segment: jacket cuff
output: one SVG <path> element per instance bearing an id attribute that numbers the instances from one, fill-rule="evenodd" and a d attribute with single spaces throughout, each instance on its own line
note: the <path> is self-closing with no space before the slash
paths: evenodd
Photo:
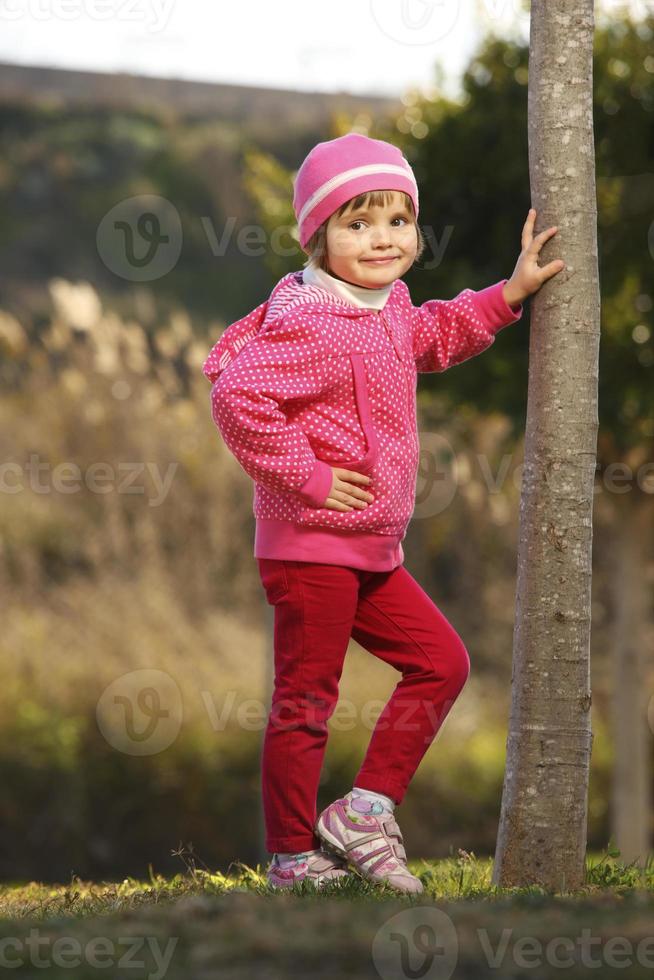
<path id="1" fill-rule="evenodd" d="M 312 473 L 308 479 L 299 489 L 294 492 L 307 504 L 319 508 L 324 504 L 330 492 L 333 480 L 333 475 L 331 467 L 325 462 L 320 460 L 316 460 L 316 464 Z"/>
<path id="2" fill-rule="evenodd" d="M 492 333 L 496 333 L 501 329 L 520 319 L 523 312 L 523 305 L 512 306 L 507 303 L 503 295 L 503 286 L 509 280 L 505 278 L 497 283 L 475 292 L 475 301 L 480 315 L 486 326 Z"/>

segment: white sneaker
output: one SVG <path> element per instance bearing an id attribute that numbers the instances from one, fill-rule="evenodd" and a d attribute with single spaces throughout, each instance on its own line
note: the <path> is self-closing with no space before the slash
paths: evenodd
<path id="1" fill-rule="evenodd" d="M 406 854 L 400 829 L 393 814 L 364 798 L 355 796 L 351 790 L 342 798 L 336 800 L 320 813 L 315 826 L 315 831 L 323 843 L 324 848 L 347 861 L 366 879 L 376 883 L 386 883 L 396 890 L 407 893 L 422 893 L 425 889 L 420 879 L 411 873 L 406 864 Z"/>

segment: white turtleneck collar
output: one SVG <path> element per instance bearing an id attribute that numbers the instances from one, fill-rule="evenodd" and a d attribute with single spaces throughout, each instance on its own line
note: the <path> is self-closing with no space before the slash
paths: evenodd
<path id="1" fill-rule="evenodd" d="M 311 262 L 303 270 L 303 282 L 319 286 L 359 308 L 370 308 L 378 310 L 383 309 L 392 289 L 393 283 L 377 288 L 364 287 L 344 281 L 333 276 Z"/>

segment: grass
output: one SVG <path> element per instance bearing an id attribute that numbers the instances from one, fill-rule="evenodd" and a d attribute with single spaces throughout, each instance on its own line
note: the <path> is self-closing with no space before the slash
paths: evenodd
<path id="1" fill-rule="evenodd" d="M 233 871 L 228 874 L 197 867 L 195 854 L 183 849 L 177 852 L 186 865 L 186 871 L 168 879 L 151 871 L 147 881 L 129 877 L 120 882 L 90 882 L 73 875 L 69 884 L 52 885 L 35 882 L 0 885 L 0 918 L 4 920 L 25 918 L 46 919 L 55 916 L 79 917 L 127 912 L 190 898 L 246 894 L 274 900 L 289 897 L 268 885 L 265 878 L 265 865 L 250 866 L 239 861 L 233 862 Z M 409 861 L 410 869 L 420 877 L 425 888 L 421 901 L 491 900 L 535 896 L 548 897 L 547 891 L 539 887 L 504 889 L 491 885 L 493 858 L 480 858 L 461 849 L 457 857 L 431 861 Z M 636 891 L 651 893 L 654 904 L 654 858 L 650 857 L 645 868 L 619 861 L 615 851 L 586 855 L 587 881 L 582 890 L 557 894 L 581 899 L 605 896 L 623 897 Z M 398 897 L 408 901 L 386 886 L 371 884 L 353 873 L 346 882 L 334 884 L 318 891 L 309 885 L 298 885 L 293 894 L 355 901 L 363 898 L 375 901 Z"/>
<path id="2" fill-rule="evenodd" d="M 69 884 L 50 885 L 34 882 L 0 886 L 0 935 L 11 940 L 24 959 L 15 976 L 33 976 L 27 936 L 38 932 L 42 959 L 50 954 L 48 978 L 83 978 L 108 974 L 93 958 L 97 942 L 112 956 L 113 975 L 154 980 L 208 980 L 212 977 L 331 977 L 346 973 L 351 977 L 419 976 L 400 955 L 399 937 L 415 959 L 429 935 L 442 937 L 445 960 L 455 955 L 456 973 L 448 974 L 445 961 L 436 978 L 552 976 L 550 959 L 561 954 L 561 942 L 573 944 L 578 956 L 565 970 L 566 980 L 586 975 L 580 952 L 584 934 L 592 939 L 590 949 L 604 976 L 613 972 L 614 943 L 632 955 L 629 979 L 648 975 L 645 957 L 654 911 L 654 866 L 651 859 L 644 869 L 618 861 L 615 850 L 587 856 L 587 883 L 579 892 L 552 895 L 540 888 L 498 889 L 490 884 L 492 861 L 461 850 L 456 857 L 435 861 L 411 861 L 411 869 L 421 877 L 426 891 L 420 896 L 401 896 L 386 886 L 374 886 L 356 876 L 344 883 L 333 883 L 318 891 L 303 883 L 291 893 L 272 890 L 265 881 L 265 866 L 234 862 L 228 875 L 198 867 L 194 854 L 179 850 L 187 870 L 169 879 L 150 871 L 149 879 L 94 883 L 72 876 Z M 61 956 L 62 948 L 81 950 L 73 972 Z M 533 966 L 539 948 L 544 973 Z M 530 954 L 533 967 L 525 971 L 524 960 Z"/>

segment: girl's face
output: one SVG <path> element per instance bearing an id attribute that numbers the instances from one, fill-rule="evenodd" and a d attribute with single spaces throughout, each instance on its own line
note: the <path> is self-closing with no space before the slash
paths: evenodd
<path id="1" fill-rule="evenodd" d="M 348 282 L 368 288 L 377 288 L 387 285 L 403 275 L 411 266 L 415 260 L 418 244 L 417 229 L 412 215 L 405 207 L 402 195 L 397 192 L 390 192 L 393 198 L 392 203 L 387 205 L 346 211 L 340 218 L 336 212 L 329 219 L 326 230 L 326 240 L 328 263 L 331 274 Z"/>

